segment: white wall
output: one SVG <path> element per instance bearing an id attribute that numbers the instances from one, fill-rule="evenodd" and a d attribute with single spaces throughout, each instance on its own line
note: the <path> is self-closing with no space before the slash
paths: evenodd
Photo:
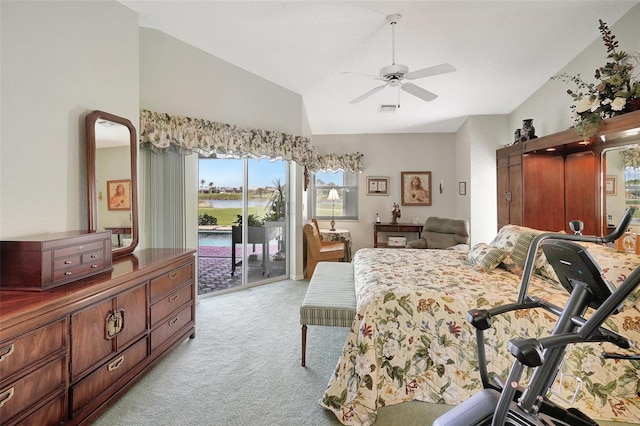
<path id="1" fill-rule="evenodd" d="M 512 133 L 516 128 L 522 128 L 522 119 L 533 118 L 537 136 L 543 136 L 567 129 L 573 125 L 572 114 L 569 108 L 572 103 L 571 97 L 566 93 L 566 89 L 575 89 L 574 85 L 565 83 L 560 80 L 550 80 L 510 114 L 510 125 Z M 607 52 L 601 38 L 599 37 L 557 73 L 565 72 L 571 75 L 580 74 L 585 81 L 597 82 L 593 76 L 596 69 L 607 62 Z M 619 44 L 619 50 L 629 52 L 640 52 L 640 3 L 628 12 L 614 24 L 608 23 Z M 598 22 L 586 23 L 598 28 Z"/>
<path id="2" fill-rule="evenodd" d="M 1 17 L 1 53 L 2 63 L 0 137 L 1 150 L 0 169 L 0 239 L 39 233 L 84 229 L 88 228 L 87 205 L 84 118 L 88 112 L 98 109 L 128 118 L 136 125 L 139 109 L 138 26 L 136 13 L 116 2 L 19 2 L 1 1 L 0 5 Z"/>
<path id="3" fill-rule="evenodd" d="M 456 216 L 457 181 L 455 168 L 456 148 L 454 134 L 375 134 L 345 135 L 313 135 L 312 142 L 321 154 L 335 153 L 360 152 L 364 154 L 363 163 L 364 169 L 359 178 L 360 195 L 359 200 L 359 220 L 339 222 L 339 227 L 350 229 L 353 242 L 353 252 L 363 247 L 373 247 L 373 223 L 378 212 L 382 221 L 387 223 L 391 221 L 391 213 L 393 202 L 401 204 L 401 171 L 432 171 L 432 206 L 400 206 L 402 216 L 399 222 L 410 223 L 416 215 L 422 223 L 428 216 Z M 389 196 L 366 196 L 366 176 L 386 176 L 390 178 Z M 441 178 L 444 183 L 444 191 L 440 195 L 438 188 Z M 321 222 L 321 227 L 328 227 L 328 222 Z"/>
<path id="4" fill-rule="evenodd" d="M 468 153 L 469 163 L 458 169 L 460 174 L 468 174 L 467 189 L 467 196 L 459 198 L 468 200 L 469 216 L 471 231 L 471 245 L 481 242 L 489 243 L 497 234 L 496 149 L 510 142 L 508 125 L 509 121 L 507 116 L 501 115 L 499 116 L 472 116 L 466 121 L 464 131 L 457 134 L 464 133 L 465 147 L 464 151 Z"/>

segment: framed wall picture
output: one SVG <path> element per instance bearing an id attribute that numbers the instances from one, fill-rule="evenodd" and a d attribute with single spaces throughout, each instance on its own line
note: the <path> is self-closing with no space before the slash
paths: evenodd
<path id="1" fill-rule="evenodd" d="M 432 186 L 431 171 L 414 171 L 412 172 L 401 172 L 401 192 L 402 190 L 401 204 L 405 206 L 432 206 Z"/>
<path id="2" fill-rule="evenodd" d="M 367 178 L 367 195 L 382 195 L 389 196 L 389 177 L 378 177 L 372 176 Z"/>
<path id="3" fill-rule="evenodd" d="M 107 194 L 108 210 L 130 210 L 131 206 L 130 189 L 131 181 L 127 179 L 128 180 L 117 180 L 107 181 Z"/>
<path id="4" fill-rule="evenodd" d="M 605 194 L 608 195 L 617 195 L 617 183 L 616 176 L 606 176 L 605 181 Z"/>
<path id="5" fill-rule="evenodd" d="M 459 182 L 459 195 L 466 195 L 466 182 Z"/>

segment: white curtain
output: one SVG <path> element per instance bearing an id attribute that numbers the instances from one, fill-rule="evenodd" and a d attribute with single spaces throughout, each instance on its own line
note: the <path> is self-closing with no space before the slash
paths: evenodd
<path id="1" fill-rule="evenodd" d="M 144 208 L 151 247 L 166 248 L 186 248 L 186 240 L 185 158 L 177 152 L 167 150 L 159 155 L 151 150 L 140 150 L 144 153 L 146 165 L 145 169 L 147 185 Z"/>

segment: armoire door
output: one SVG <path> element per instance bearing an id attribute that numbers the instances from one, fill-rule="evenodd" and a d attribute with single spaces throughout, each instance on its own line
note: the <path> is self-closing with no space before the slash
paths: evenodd
<path id="1" fill-rule="evenodd" d="M 524 225 L 531 228 L 555 232 L 565 229 L 564 176 L 564 158 L 560 156 L 554 156 L 546 154 L 532 154 L 524 155 L 523 164 L 524 196 L 523 221 Z"/>
<path id="2" fill-rule="evenodd" d="M 590 151 L 567 155 L 565 162 L 565 231 L 571 232 L 568 222 L 572 220 L 581 220 L 584 224 L 583 234 L 588 235 L 595 235 L 600 233 L 597 221 L 598 214 L 596 204 L 596 197 L 599 192 L 593 188 L 599 188 L 597 166 L 595 152 Z"/>

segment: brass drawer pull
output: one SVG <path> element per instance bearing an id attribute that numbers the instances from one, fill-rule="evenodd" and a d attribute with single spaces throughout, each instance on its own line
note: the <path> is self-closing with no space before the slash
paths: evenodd
<path id="1" fill-rule="evenodd" d="M 14 387 L 12 387 L 8 389 L 7 390 L 0 393 L 0 407 L 4 406 L 5 402 L 6 403 L 13 397 L 14 393 Z"/>
<path id="2" fill-rule="evenodd" d="M 63 275 L 67 276 L 72 275 L 72 272 L 68 271 Z"/>
<path id="3" fill-rule="evenodd" d="M 168 275 L 169 279 L 173 280 L 173 279 L 177 278 L 178 274 L 178 271 L 173 271 Z"/>
<path id="4" fill-rule="evenodd" d="M 171 326 L 175 325 L 177 323 L 178 319 L 178 317 L 175 317 L 175 318 L 169 321 L 168 325 Z"/>
<path id="5" fill-rule="evenodd" d="M 93 258 L 97 258 L 99 256 L 97 254 L 93 254 L 89 257 Z"/>
<path id="6" fill-rule="evenodd" d="M 109 312 L 105 320 L 105 339 L 109 340 L 114 338 L 119 332 L 121 332 L 125 325 L 125 313 L 123 308 L 118 311 L 114 310 L 114 311 Z"/>
<path id="7" fill-rule="evenodd" d="M 66 265 L 68 265 L 72 263 L 72 261 L 68 260 L 63 263 Z"/>
<path id="8" fill-rule="evenodd" d="M 78 250 L 80 250 L 84 249 L 84 246 L 82 245 L 80 246 L 78 246 Z"/>
<path id="9" fill-rule="evenodd" d="M 124 355 L 122 355 L 107 366 L 107 370 L 110 372 L 111 372 L 117 369 L 123 364 L 124 360 Z"/>
<path id="10" fill-rule="evenodd" d="M 168 298 L 168 302 L 170 303 L 174 303 L 178 298 L 178 294 L 175 294 L 173 295 Z"/>
<path id="11" fill-rule="evenodd" d="M 98 265 L 97 264 L 93 264 L 92 263 L 91 268 L 98 268 Z"/>
<path id="12" fill-rule="evenodd" d="M 14 351 L 15 347 L 13 343 L 3 348 L 0 348 L 0 362 L 11 355 Z"/>

